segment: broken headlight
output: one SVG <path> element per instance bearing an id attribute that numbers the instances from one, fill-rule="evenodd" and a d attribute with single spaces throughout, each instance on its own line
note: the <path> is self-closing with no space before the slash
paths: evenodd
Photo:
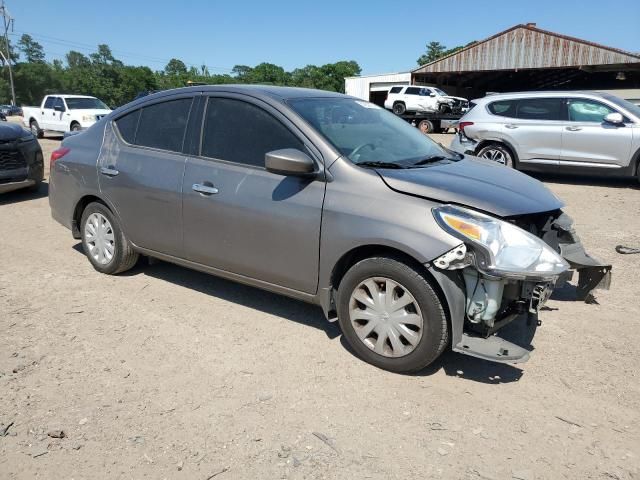
<path id="1" fill-rule="evenodd" d="M 432 209 L 437 223 L 447 232 L 460 239 L 473 248 L 478 269 L 490 275 L 499 276 L 545 278 L 555 277 L 569 268 L 568 263 L 557 253 L 539 238 L 510 223 L 464 208 L 447 205 Z"/>

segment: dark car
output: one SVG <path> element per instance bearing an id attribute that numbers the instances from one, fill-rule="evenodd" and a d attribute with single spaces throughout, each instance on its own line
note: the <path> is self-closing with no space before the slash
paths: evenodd
<path id="1" fill-rule="evenodd" d="M 26 188 L 37 190 L 43 178 L 44 172 L 43 154 L 40 145 L 31 132 L 16 124 L 9 123 L 0 125 L 0 193 Z"/>
<path id="2" fill-rule="evenodd" d="M 87 130 L 64 139 L 61 148 L 52 153 L 49 198 L 53 217 L 71 230 L 74 237 L 82 240 L 84 251 L 96 271 L 114 275 L 132 268 L 141 253 L 321 305 L 329 321 L 338 321 L 346 339 L 360 356 L 376 366 L 395 371 L 413 371 L 431 363 L 446 348 L 481 358 L 503 362 L 525 361 L 529 351 L 492 334 L 523 313 L 534 317 L 570 267 L 582 270 L 579 289 L 587 291 L 608 278 L 610 267 L 585 256 L 561 202 L 539 181 L 490 161 L 470 158 L 442 147 L 398 117 L 373 104 L 332 92 L 267 86 L 199 86 L 167 91 L 141 98 L 109 114 Z"/>

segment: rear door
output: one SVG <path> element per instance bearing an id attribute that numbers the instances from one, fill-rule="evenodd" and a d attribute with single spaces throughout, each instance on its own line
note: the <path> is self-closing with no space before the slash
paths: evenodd
<path id="1" fill-rule="evenodd" d="M 568 118 L 563 132 L 561 166 L 571 166 L 609 168 L 613 169 L 627 166 L 630 162 L 633 137 L 632 123 L 626 117 L 623 125 L 615 125 L 604 122 L 604 117 L 610 113 L 619 113 L 614 108 L 602 102 L 587 98 L 568 98 L 567 103 Z"/>
<path id="2" fill-rule="evenodd" d="M 204 115 L 201 143 L 197 154 L 187 160 L 183 186 L 184 243 L 187 259 L 198 263 L 273 284 L 308 293 L 315 293 L 317 288 L 321 216 L 325 189 L 325 179 L 285 176 L 268 172 L 264 165 L 265 153 L 282 148 L 296 148 L 314 156 L 313 146 L 287 118 L 271 106 L 251 97 L 228 94 L 208 97 Z"/>
<path id="3" fill-rule="evenodd" d="M 161 99 L 117 118 L 106 127 L 105 138 L 98 162 L 98 173 L 101 191 L 116 210 L 122 223 L 125 232 L 132 242 L 141 247 L 174 256 L 182 256 L 182 180 L 186 157 L 183 151 L 186 128 L 194 100 L 194 94 L 184 94 Z"/>
<path id="4" fill-rule="evenodd" d="M 40 111 L 41 118 L 39 123 L 41 129 L 52 129 L 54 124 L 54 113 L 55 115 L 54 105 L 59 98 L 54 96 L 48 96 L 45 100 L 44 104 Z"/>

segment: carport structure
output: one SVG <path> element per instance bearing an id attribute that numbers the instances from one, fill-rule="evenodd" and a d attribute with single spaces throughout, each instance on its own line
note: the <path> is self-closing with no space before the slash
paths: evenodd
<path id="1" fill-rule="evenodd" d="M 624 97 L 640 97 L 640 55 L 540 29 L 533 23 L 517 25 L 486 39 L 472 44 L 454 53 L 418 68 L 412 71 L 412 84 L 437 85 L 452 94 L 468 98 L 476 98 L 491 92 L 504 92 L 538 90 L 639 90 L 637 96 L 634 91 Z"/>

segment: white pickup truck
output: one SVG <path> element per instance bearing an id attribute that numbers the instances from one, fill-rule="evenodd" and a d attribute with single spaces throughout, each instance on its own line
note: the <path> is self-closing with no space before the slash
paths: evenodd
<path id="1" fill-rule="evenodd" d="M 110 108 L 97 98 L 89 96 L 54 94 L 45 96 L 40 107 L 23 107 L 23 121 L 25 126 L 29 128 L 37 138 L 42 138 L 44 130 L 59 132 L 78 131 L 89 127 L 101 118 L 111 112 Z"/>

